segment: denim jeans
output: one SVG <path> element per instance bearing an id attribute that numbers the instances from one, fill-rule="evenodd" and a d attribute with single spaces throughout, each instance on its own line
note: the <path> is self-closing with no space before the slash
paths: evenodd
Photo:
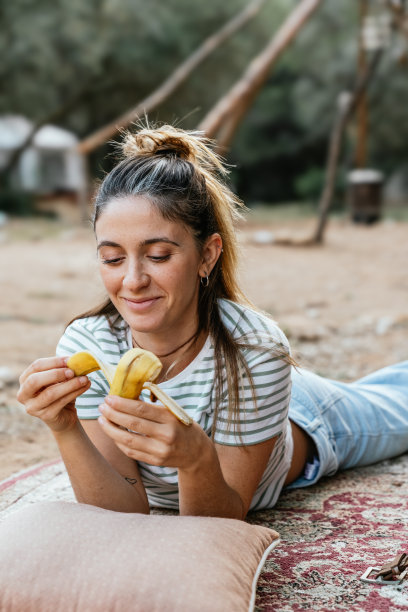
<path id="1" fill-rule="evenodd" d="M 289 418 L 302 428 L 314 441 L 320 463 L 317 473 L 311 480 L 300 477 L 286 488 L 297 488 L 312 485 L 322 477 L 334 474 L 337 470 L 367 465 L 408 452 L 408 360 L 382 369 L 352 383 L 343 383 L 323 378 L 306 370 L 293 370 L 292 397 L 289 410 Z"/>

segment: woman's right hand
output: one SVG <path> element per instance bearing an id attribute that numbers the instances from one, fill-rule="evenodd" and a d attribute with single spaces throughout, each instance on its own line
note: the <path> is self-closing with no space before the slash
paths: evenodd
<path id="1" fill-rule="evenodd" d="M 17 396 L 18 401 L 25 405 L 27 413 L 41 419 L 54 431 L 58 432 L 70 429 L 78 422 L 75 406 L 75 399 L 89 388 L 91 383 L 86 376 L 75 377 L 74 372 L 65 366 L 68 358 L 53 357 L 51 358 L 42 358 L 35 361 L 23 372 L 19 379 L 20 387 Z"/>

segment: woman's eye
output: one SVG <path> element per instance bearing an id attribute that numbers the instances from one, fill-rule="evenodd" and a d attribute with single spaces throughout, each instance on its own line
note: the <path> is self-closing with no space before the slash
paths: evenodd
<path id="1" fill-rule="evenodd" d="M 158 256 L 150 255 L 149 258 L 151 261 L 156 262 L 162 262 L 167 261 L 170 257 L 170 255 L 168 254 L 166 255 Z"/>
<path id="2" fill-rule="evenodd" d="M 109 265 L 110 264 L 116 264 L 121 262 L 122 260 L 122 258 L 113 258 L 109 259 L 102 259 L 102 263 L 105 264 Z"/>

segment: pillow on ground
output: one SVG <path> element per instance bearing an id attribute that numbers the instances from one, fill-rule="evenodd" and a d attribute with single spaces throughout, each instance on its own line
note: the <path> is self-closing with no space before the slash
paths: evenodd
<path id="1" fill-rule="evenodd" d="M 257 579 L 268 553 L 278 542 L 279 535 L 268 528 L 250 525 L 239 520 L 204 517 L 129 514 L 110 511 L 87 505 L 64 502 L 47 502 L 30 506 L 8 517 L 0 526 L 0 609 L 4 612 L 121 612 L 127 610 L 134 612 L 239 612 L 253 609 Z"/>

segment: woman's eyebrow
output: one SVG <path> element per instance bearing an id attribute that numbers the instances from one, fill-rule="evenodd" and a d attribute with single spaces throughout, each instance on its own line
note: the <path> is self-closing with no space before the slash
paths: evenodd
<path id="1" fill-rule="evenodd" d="M 141 242 L 141 246 L 146 246 L 148 245 L 157 243 L 162 242 L 170 244 L 177 246 L 180 246 L 180 244 L 174 241 L 173 241 L 166 237 L 156 237 L 158 238 L 153 238 L 147 239 Z"/>
<path id="2" fill-rule="evenodd" d="M 97 245 L 97 250 L 105 246 L 117 247 L 121 247 L 120 246 L 119 244 L 112 241 L 104 240 Z"/>
<path id="3" fill-rule="evenodd" d="M 146 246 L 162 242 L 174 245 L 178 247 L 181 245 L 174 241 L 173 241 L 166 237 L 159 237 L 147 239 L 141 242 L 139 246 Z M 107 240 L 102 240 L 97 246 L 97 251 L 101 248 L 106 246 L 111 247 L 121 247 L 121 245 L 115 242 Z"/>

